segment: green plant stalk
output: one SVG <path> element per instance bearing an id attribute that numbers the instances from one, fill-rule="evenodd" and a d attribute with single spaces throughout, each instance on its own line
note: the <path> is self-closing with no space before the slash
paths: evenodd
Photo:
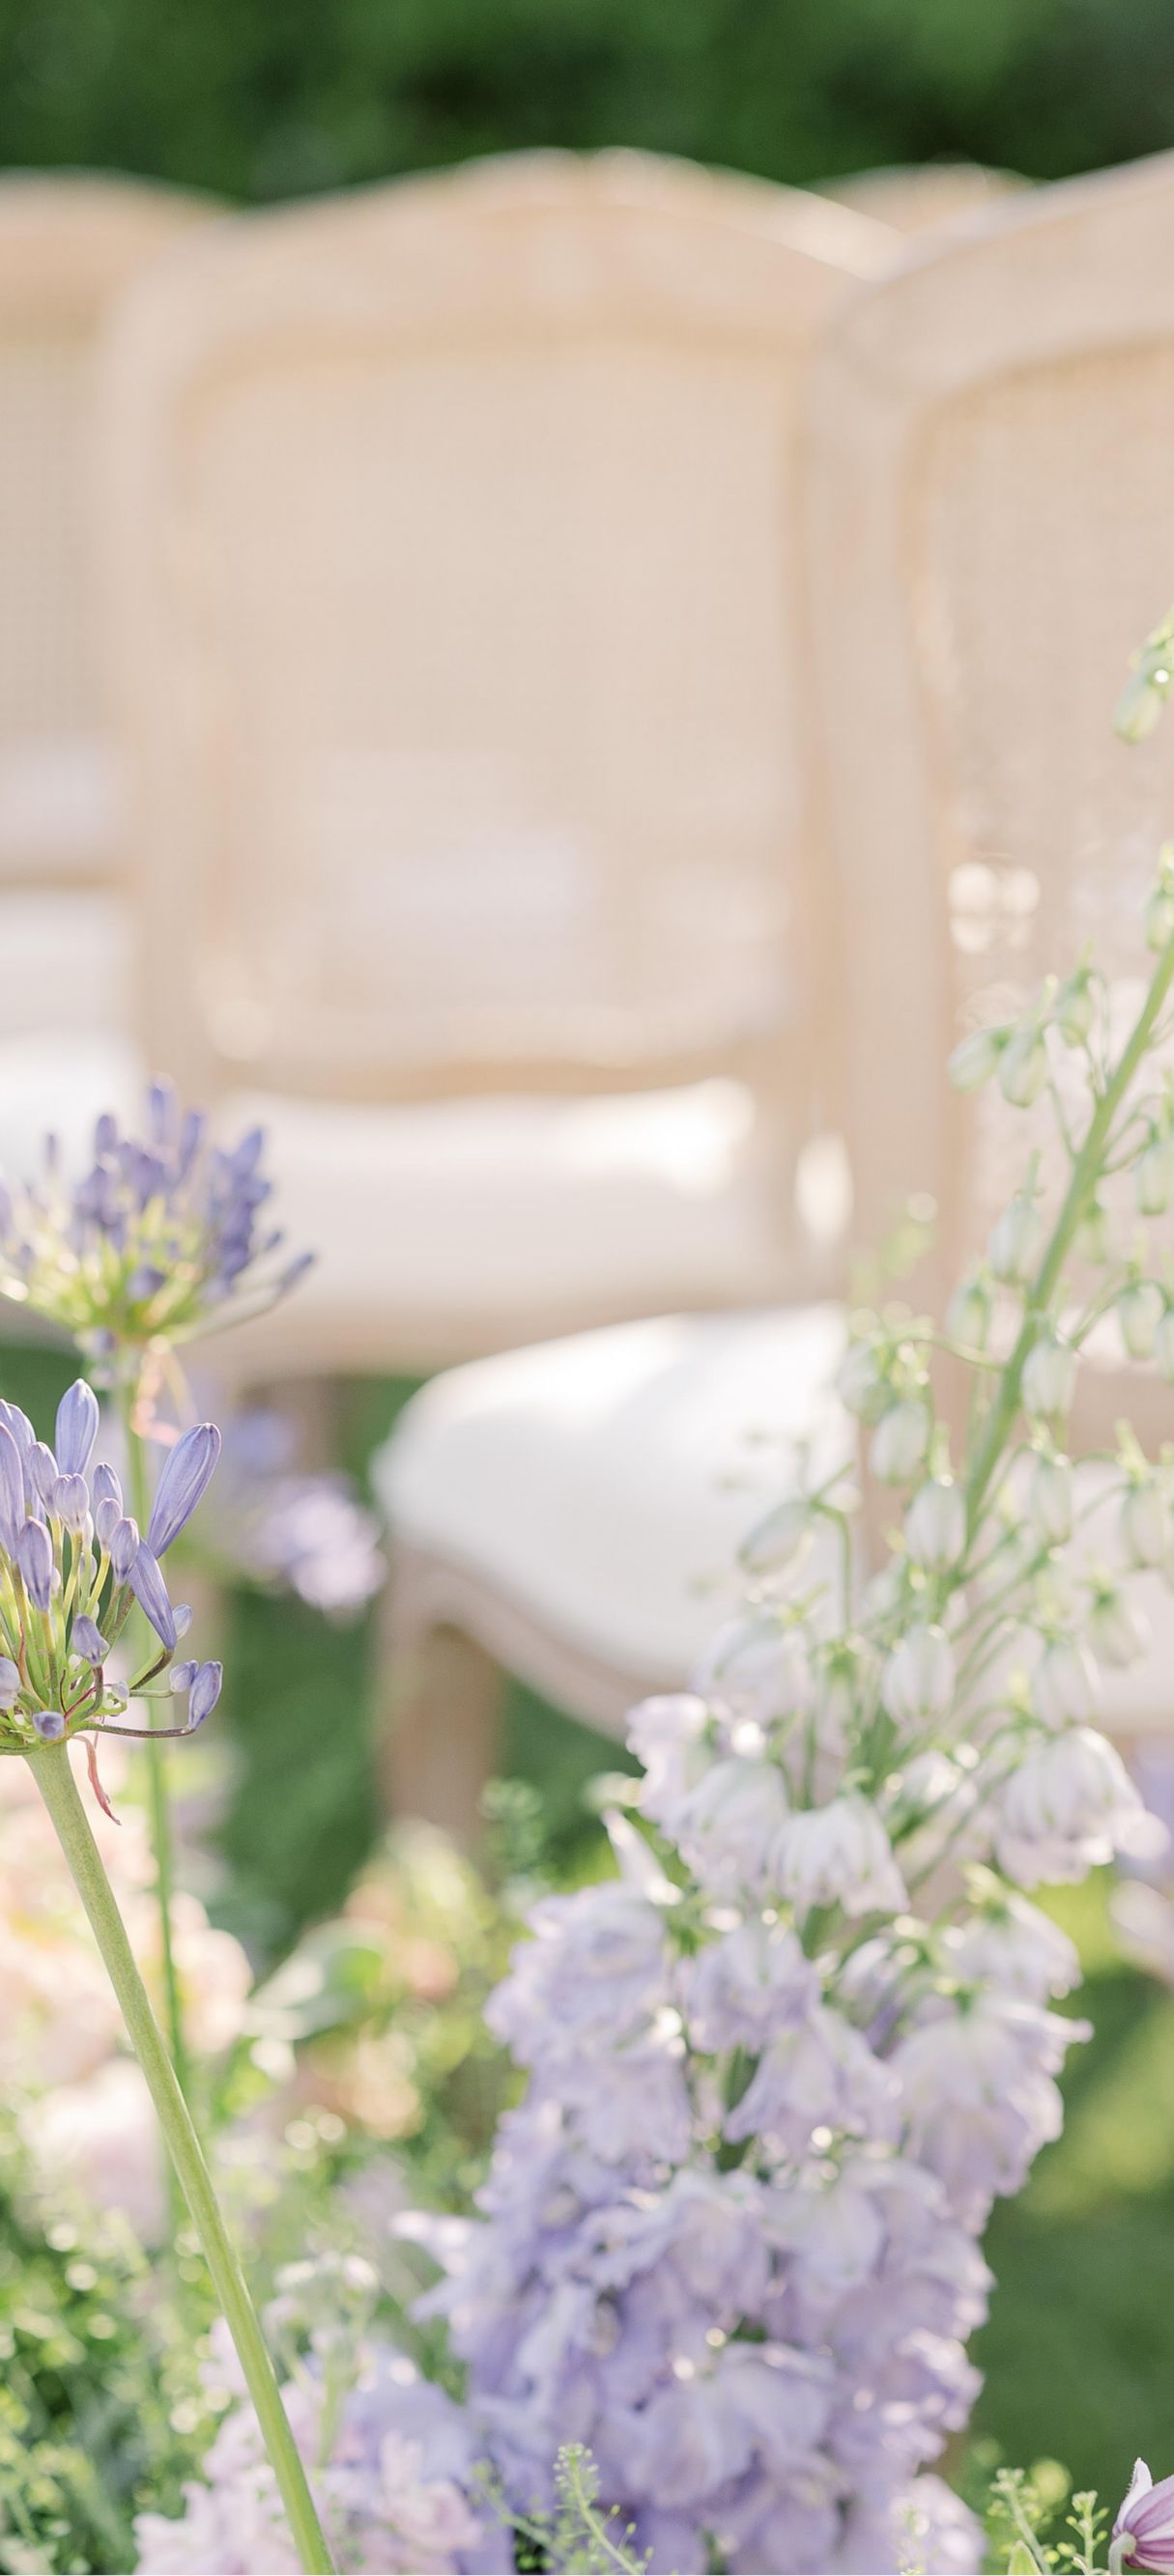
<path id="1" fill-rule="evenodd" d="M 1060 1278 L 1063 1266 L 1097 1183 L 1114 1120 L 1142 1059 L 1174 978 L 1174 943 L 1173 939 L 1162 950 L 1137 1021 L 1098 1102 L 1070 1176 L 1069 1185 L 1053 1231 L 1028 1295 L 1019 1334 L 1003 1375 L 1000 1390 L 966 1486 L 968 1551 L 978 1524 L 987 1489 L 997 1467 L 1019 1407 L 1023 1369 Z"/>
<path id="2" fill-rule="evenodd" d="M 156 1893 L 159 1910 L 162 1972 L 167 2032 L 172 2061 L 182 2092 L 190 2096 L 190 2067 L 184 2028 L 182 2002 L 173 1948 L 172 1919 L 174 1884 L 174 1850 L 164 1746 L 149 1741 L 142 1746 L 147 1778 L 150 1833 L 156 1873 Z M 132 1508 L 141 1532 L 145 1533 L 151 1507 L 144 1444 L 133 1423 L 133 1397 L 127 1394 L 123 1407 Z M 135 1612 L 129 1633 L 136 1640 L 148 1626 L 141 1613 Z"/>
<path id="3" fill-rule="evenodd" d="M 333 2576 L 333 2567 L 249 2289 L 225 2224 L 189 2111 L 154 2015 L 72 1773 L 67 1746 L 62 1742 L 26 1756 L 56 1832 L 96 1940 L 155 2107 L 177 2178 L 202 2244 L 218 2300 L 234 2342 L 302 2564 L 308 2576 Z"/>

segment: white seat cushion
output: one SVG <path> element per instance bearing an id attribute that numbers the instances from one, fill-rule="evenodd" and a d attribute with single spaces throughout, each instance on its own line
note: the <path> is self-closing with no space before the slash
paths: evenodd
<path id="1" fill-rule="evenodd" d="M 297 1295 L 259 1330 L 284 1363 L 426 1368 L 475 1350 L 493 1350 L 575 1324 L 684 1305 L 747 1304 L 778 1292 L 783 1271 L 779 1220 L 748 1090 L 732 1080 L 715 1079 L 672 1092 L 629 1096 L 484 1098 L 377 1109 L 244 1096 L 223 1105 L 224 1132 L 257 1122 L 267 1127 L 280 1216 L 291 1247 L 314 1246 L 320 1259 Z"/>
<path id="2" fill-rule="evenodd" d="M 810 1443 L 811 1471 L 828 1475 L 855 1456 L 855 1428 L 830 1389 L 846 1337 L 842 1309 L 824 1305 L 764 1314 L 664 1318 L 577 1336 L 469 1365 L 433 1381 L 409 1405 L 375 1463 L 375 1487 L 396 1535 L 478 1577 L 558 1640 L 632 1679 L 633 1689 L 679 1684 L 737 1596 L 736 1552 L 757 1517 L 794 1481 L 799 1444 Z"/>

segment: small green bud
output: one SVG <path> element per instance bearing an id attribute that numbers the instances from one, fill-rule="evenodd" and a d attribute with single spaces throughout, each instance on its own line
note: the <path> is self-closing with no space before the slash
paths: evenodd
<path id="1" fill-rule="evenodd" d="M 1019 1027 L 1002 1052 L 998 1068 L 998 1080 L 1004 1097 L 1010 1105 L 1021 1108 L 1030 1106 L 1038 1097 L 1046 1082 L 1048 1070 L 1046 1050 L 1041 1032 L 1035 1022 Z"/>
<path id="2" fill-rule="evenodd" d="M 948 1067 L 950 1081 L 957 1090 L 966 1091 L 980 1087 L 996 1071 L 1008 1043 L 1008 1031 L 1004 1028 L 982 1028 L 963 1039 L 950 1055 Z"/>

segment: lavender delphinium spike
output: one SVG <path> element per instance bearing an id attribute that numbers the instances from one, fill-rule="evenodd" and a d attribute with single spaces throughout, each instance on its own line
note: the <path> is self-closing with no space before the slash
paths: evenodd
<path id="1" fill-rule="evenodd" d="M 69 1332 L 92 1359 L 118 1377 L 123 1354 L 143 1352 L 149 1345 L 176 1344 L 263 1309 L 288 1292 L 314 1256 L 283 1260 L 281 1231 L 258 1224 L 272 1188 L 262 1169 L 265 1132 L 256 1128 L 228 1151 L 211 1144 L 202 1111 L 180 1112 L 171 1085 L 157 1081 L 148 1090 L 144 1138 L 125 1137 L 108 1113 L 95 1122 L 92 1163 L 70 1184 L 55 1142 L 46 1146 L 42 1174 L 26 1186 L 0 1180 L 0 1295 L 7 1294 Z M 86 1393 L 57 1427 L 57 1456 L 65 1473 L 87 1464 L 86 1429 L 97 1430 Z"/>

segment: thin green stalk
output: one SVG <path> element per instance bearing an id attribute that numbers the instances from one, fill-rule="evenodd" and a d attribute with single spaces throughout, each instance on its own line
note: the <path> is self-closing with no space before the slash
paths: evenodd
<path id="1" fill-rule="evenodd" d="M 190 2095 L 190 2065 L 186 2044 L 181 1996 L 173 1948 L 172 1923 L 174 1884 L 174 1848 L 164 1748 L 148 1740 L 142 1747 L 147 1777 L 150 1832 L 156 1873 L 156 1891 L 159 1910 L 163 1985 L 168 2041 L 175 2070 L 184 2095 Z M 128 1392 L 123 1405 L 128 1459 L 131 1505 L 141 1531 L 145 1532 L 151 1506 L 144 1444 L 133 1423 L 133 1397 Z M 141 1613 L 135 1612 L 130 1631 L 132 1639 L 143 1632 L 147 1625 Z"/>
<path id="2" fill-rule="evenodd" d="M 301 2561 L 309 2576 L 332 2576 L 332 2564 L 249 2289 L 225 2224 L 187 2105 L 156 2021 L 73 1776 L 67 1746 L 57 1743 L 26 1757 L 72 1874 L 121 2009 L 126 2028 L 147 2081 L 175 2171 L 203 2247 L 220 2306 L 233 2339 Z"/>
<path id="3" fill-rule="evenodd" d="M 1100 1176 L 1103 1154 L 1115 1117 L 1151 1041 L 1155 1024 L 1174 978 L 1174 943 L 1172 939 L 1161 953 L 1148 991 L 1132 1033 L 1098 1100 L 1051 1237 L 1027 1297 L 1023 1321 L 966 1488 L 968 1547 L 978 1524 L 985 1496 L 1019 1407 L 1022 1374 L 1042 1317 L 1046 1314 L 1072 1244 Z"/>

